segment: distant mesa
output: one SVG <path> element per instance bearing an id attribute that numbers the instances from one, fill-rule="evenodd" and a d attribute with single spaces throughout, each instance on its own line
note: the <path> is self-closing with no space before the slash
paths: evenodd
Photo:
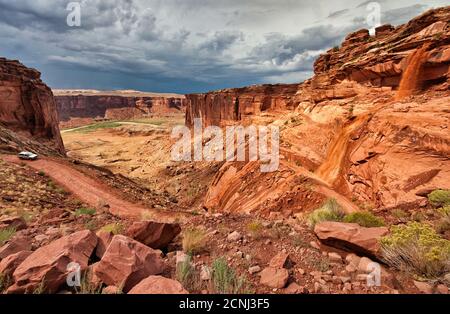
<path id="1" fill-rule="evenodd" d="M 142 118 L 152 116 L 162 116 L 178 114 L 184 114 L 186 105 L 185 96 L 171 93 L 162 93 L 144 92 L 132 90 L 121 90 L 103 91 L 87 89 L 53 89 L 60 121 L 62 127 L 71 127 L 78 126 L 77 123 L 85 124 L 88 119 L 99 119 L 120 120 L 138 118 Z"/>

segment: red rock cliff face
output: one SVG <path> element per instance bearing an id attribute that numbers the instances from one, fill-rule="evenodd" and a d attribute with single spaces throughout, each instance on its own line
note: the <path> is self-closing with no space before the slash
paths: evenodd
<path id="1" fill-rule="evenodd" d="M 67 121 L 73 118 L 97 118 L 120 119 L 127 119 L 140 117 L 151 114 L 161 114 L 180 113 L 184 112 L 185 104 L 184 97 L 140 97 L 121 95 L 75 95 L 57 95 L 55 96 L 59 115 L 61 121 Z"/>
<path id="2" fill-rule="evenodd" d="M 404 25 L 397 27 L 386 25 L 378 28 L 376 36 L 370 36 L 368 30 L 361 30 L 347 36 L 342 46 L 330 50 L 318 58 L 314 66 L 315 76 L 299 85 L 269 85 L 219 91 L 197 95 L 187 95 L 186 125 L 191 126 L 194 118 L 201 118 L 205 125 L 222 125 L 232 123 L 274 124 L 280 126 L 280 167 L 275 173 L 260 173 L 258 162 L 227 162 L 221 167 L 209 189 L 204 206 L 212 211 L 262 213 L 269 216 L 286 215 L 318 208 L 324 199 L 335 198 L 348 212 L 361 208 L 374 208 L 388 211 L 394 208 L 418 208 L 423 205 L 420 190 L 449 189 L 450 163 L 450 134 L 448 130 L 450 123 L 450 7 L 428 11 Z"/>
<path id="3" fill-rule="evenodd" d="M 408 57 L 416 50 L 427 44 L 428 54 L 423 56 L 423 66 L 421 78 L 421 87 L 426 88 L 441 83 L 448 82 L 450 65 L 450 6 L 435 10 L 431 10 L 403 25 L 396 28 L 390 25 L 386 25 L 376 28 L 376 36 L 370 36 L 368 30 L 361 30 L 347 36 L 341 47 L 335 47 L 317 59 L 314 66 L 315 76 L 312 80 L 313 85 L 319 86 L 334 84 L 346 79 L 374 87 L 391 87 L 395 89 L 399 86 L 402 75 L 408 65 Z"/>
<path id="4" fill-rule="evenodd" d="M 54 149 L 60 153 L 65 154 L 64 146 L 60 134 L 58 123 L 58 117 L 56 109 L 56 104 L 51 90 L 41 81 L 39 72 L 33 69 L 27 68 L 19 62 L 0 58 L 0 124 L 7 129 L 25 137 L 41 142 Z"/>
<path id="5" fill-rule="evenodd" d="M 202 118 L 203 125 L 207 126 L 212 125 L 220 125 L 232 121 L 238 121 L 243 120 L 247 116 L 257 115 L 266 112 L 272 112 L 284 110 L 291 110 L 295 108 L 295 101 L 294 97 L 298 89 L 298 84 L 286 85 L 288 84 L 281 84 L 279 85 L 266 85 L 252 86 L 243 88 L 229 89 L 203 94 L 195 94 L 187 95 L 186 122 L 187 125 L 192 125 L 195 118 Z"/>
<path id="6" fill-rule="evenodd" d="M 187 95 L 186 124 L 191 125 L 194 118 L 202 118 L 205 124 L 220 124 L 228 120 L 240 120 L 246 115 L 256 115 L 262 112 L 280 109 L 292 109 L 304 101 L 310 101 L 317 104 L 327 100 L 344 99 L 367 94 L 368 89 L 396 90 L 408 64 L 409 56 L 426 43 L 427 48 L 422 61 L 418 88 L 423 90 L 432 89 L 448 90 L 450 83 L 450 6 L 434 10 L 431 10 L 403 25 L 396 28 L 390 25 L 385 25 L 378 28 L 375 36 L 370 36 L 368 30 L 364 29 L 348 35 L 341 46 L 331 49 L 316 60 L 314 67 L 315 76 L 299 85 L 266 85 L 224 90 L 203 94 Z"/>

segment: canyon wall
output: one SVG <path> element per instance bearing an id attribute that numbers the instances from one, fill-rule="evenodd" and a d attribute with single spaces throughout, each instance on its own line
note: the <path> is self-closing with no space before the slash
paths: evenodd
<path id="1" fill-rule="evenodd" d="M 354 81 L 372 87 L 390 87 L 394 89 L 398 88 L 402 76 L 408 64 L 408 57 L 426 43 L 428 53 L 423 55 L 420 88 L 427 89 L 433 86 L 443 84 L 441 88 L 448 88 L 449 83 L 450 55 L 450 30 L 449 26 L 450 14 L 450 6 L 435 10 L 431 10 L 412 20 L 408 23 L 397 27 L 386 25 L 376 28 L 376 36 L 370 36 L 368 30 L 364 29 L 348 35 L 341 46 L 331 49 L 317 59 L 314 65 L 315 75 L 310 82 L 313 88 L 332 85 L 345 80 Z"/>
<path id="2" fill-rule="evenodd" d="M 226 89 L 204 94 L 194 94 L 186 95 L 187 100 L 186 117 L 186 125 L 192 125 L 195 118 L 201 118 L 204 126 L 215 125 L 221 125 L 231 121 L 243 120 L 247 116 L 258 115 L 267 111 L 293 110 L 295 107 L 295 102 L 294 97 L 298 89 L 298 84 L 280 84 L 278 85 L 257 85 L 248 87 L 232 89 Z"/>
<path id="3" fill-rule="evenodd" d="M 418 88 L 424 90 L 433 89 L 448 90 L 450 85 L 450 7 L 431 10 L 403 25 L 396 27 L 384 25 L 376 29 L 376 36 L 370 36 L 367 28 L 348 35 L 341 46 L 331 49 L 317 59 L 314 65 L 314 77 L 300 84 L 286 85 L 264 85 L 216 91 L 204 94 L 187 95 L 186 124 L 191 125 L 194 118 L 201 118 L 207 124 L 221 124 L 228 120 L 238 121 L 246 116 L 284 109 L 292 110 L 305 101 L 317 104 L 329 100 L 350 98 L 364 95 L 369 91 L 382 90 L 386 91 L 398 89 L 402 75 L 407 67 L 409 56 L 426 43 L 427 51 L 422 60 L 420 80 L 417 84 Z"/>
<path id="4" fill-rule="evenodd" d="M 280 126 L 280 169 L 273 173 L 260 173 L 258 163 L 226 162 L 216 176 L 208 192 L 204 205 L 208 210 L 253 212 L 270 215 L 295 213 L 317 208 L 325 198 L 335 198 L 348 212 L 359 208 L 385 210 L 410 206 L 416 208 L 421 206 L 421 191 L 439 188 L 450 188 L 450 134 L 448 130 L 450 123 L 450 6 L 429 11 L 401 26 L 385 25 L 377 28 L 375 36 L 370 36 L 368 30 L 361 30 L 348 35 L 341 46 L 331 49 L 317 59 L 314 66 L 314 77 L 300 84 L 286 85 L 264 85 L 210 92 L 205 94 L 187 95 L 186 125 L 192 126 L 194 118 L 201 118 L 204 125 L 249 124 L 274 124 Z"/>
<path id="5" fill-rule="evenodd" d="M 2 128 L 2 145 L 10 145 L 17 150 L 26 148 L 26 145 L 21 145 L 19 138 L 36 141 L 45 145 L 54 152 L 60 154 L 65 154 L 64 146 L 60 135 L 56 105 L 52 92 L 40 79 L 40 74 L 37 70 L 28 68 L 17 61 L 0 58 L 0 125 Z M 13 138 L 18 139 L 13 141 Z"/>
<path id="6" fill-rule="evenodd" d="M 153 115 L 168 115 L 176 113 L 183 113 L 185 110 L 185 100 L 184 96 L 171 94 L 165 95 L 127 91 L 114 91 L 110 92 L 94 91 L 85 91 L 55 90 L 55 97 L 60 120 L 64 122 L 74 118 L 101 118 L 115 120 L 138 118 Z"/>

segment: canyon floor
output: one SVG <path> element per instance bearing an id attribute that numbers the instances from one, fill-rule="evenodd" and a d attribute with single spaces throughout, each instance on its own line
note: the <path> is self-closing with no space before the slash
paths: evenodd
<path id="1" fill-rule="evenodd" d="M 337 199 L 350 211 L 366 210 L 366 204 L 352 200 L 341 194 L 307 168 L 312 166 L 299 159 L 283 159 L 281 174 L 288 169 L 290 175 L 304 178 L 296 185 L 303 186 L 298 191 L 297 200 L 304 200 L 302 211 L 298 215 L 286 214 L 281 210 L 264 215 L 264 211 L 248 212 L 208 212 L 203 206 L 208 190 L 223 163 L 192 162 L 184 163 L 170 161 L 170 150 L 174 141 L 170 136 L 172 127 L 184 123 L 182 116 L 125 121 L 101 122 L 77 128 L 62 130 L 62 136 L 70 161 L 51 157 L 32 162 L 22 162 L 11 156 L 3 156 L 3 175 L 15 173 L 14 182 L 20 182 L 29 176 L 40 179 L 44 188 L 51 182 L 62 199 L 58 203 L 58 210 L 51 209 L 51 218 L 39 210 L 33 212 L 31 226 L 26 231 L 42 242 L 39 246 L 51 241 L 59 233 L 64 235 L 68 232 L 64 226 L 69 226 L 71 232 L 88 228 L 97 231 L 107 226 L 114 225 L 125 231 L 135 220 L 148 219 L 153 221 L 181 223 L 182 230 L 201 230 L 207 239 L 192 258 L 197 277 L 183 284 L 190 292 L 203 293 L 215 292 L 203 271 L 222 257 L 243 281 L 237 292 L 280 293 L 421 293 L 410 274 L 391 269 L 383 268 L 383 285 L 379 287 L 368 287 L 364 276 L 351 267 L 358 267 L 350 258 L 346 258 L 348 252 L 321 244 L 307 223 L 306 214 L 318 207 L 329 197 Z M 297 139 L 306 123 L 309 130 L 324 127 L 302 114 L 292 113 L 282 118 L 278 115 L 259 117 L 257 123 L 263 124 L 274 123 L 285 126 L 281 139 L 283 155 L 288 151 L 295 151 L 297 156 L 302 156 L 296 149 L 309 149 Z M 282 261 L 282 268 L 288 272 L 288 282 L 277 288 L 261 284 L 260 273 L 277 255 Z M 169 247 L 164 258 L 167 266 L 166 276 L 180 280 L 176 270 L 177 258 L 175 252 L 183 250 L 182 237 L 177 237 Z M 402 215 L 384 212 L 378 213 L 390 226 L 415 219 L 413 209 L 402 211 Z M 432 221 L 438 219 L 431 206 L 420 219 Z M 78 208 L 95 208 L 95 212 L 88 215 L 76 215 Z M 37 193 L 36 199 L 43 204 L 48 196 Z M 16 203 L 16 197 L 11 194 L 7 204 Z M 240 234 L 236 239 L 231 239 L 233 234 Z M 313 190 L 320 190 L 320 196 L 315 194 Z M 43 208 L 52 208 L 51 204 L 46 204 Z"/>
<path id="2" fill-rule="evenodd" d="M 334 151 L 333 159 L 329 161 L 326 150 L 314 150 L 321 141 L 333 143 L 333 133 L 348 142 L 342 131 L 336 131 L 336 126 L 323 124 L 322 113 L 304 115 L 301 111 L 285 115 L 269 114 L 253 118 L 251 123 L 280 125 L 282 130 L 280 139 L 282 160 L 279 172 L 266 176 L 246 177 L 246 189 L 258 185 L 265 197 L 255 197 L 255 190 L 244 193 L 242 209 L 212 211 L 205 207 L 210 193 L 209 189 L 217 185 L 217 175 L 225 167 L 225 163 L 195 162 L 171 162 L 170 151 L 174 141 L 171 137 L 171 128 L 184 123 L 183 116 L 102 122 L 61 131 L 68 158 L 43 157 L 36 161 L 25 162 L 12 155 L 1 155 L 2 188 L 0 206 L 3 214 L 26 217 L 27 228 L 18 233 L 32 239 L 32 246 L 36 248 L 48 244 L 62 236 L 86 229 L 98 232 L 106 229 L 123 234 L 135 221 L 148 220 L 165 223 L 179 223 L 183 232 L 164 250 L 165 276 L 182 281 L 177 270 L 178 255 L 183 249 L 183 237 L 190 232 L 200 232 L 203 241 L 192 257 L 192 278 L 183 282 L 184 288 L 193 293 L 217 293 L 217 287 L 212 287 L 208 271 L 213 263 L 223 259 L 240 281 L 235 293 L 419 293 L 426 290 L 410 273 L 382 267 L 383 285 L 374 287 L 367 286 L 364 271 L 358 268 L 364 259 L 341 249 L 320 243 L 307 221 L 307 215 L 330 198 L 336 199 L 347 212 L 371 210 L 389 226 L 412 221 L 425 221 L 433 223 L 439 220 L 436 210 L 425 202 L 397 210 L 386 210 L 350 197 L 328 182 L 321 171 L 328 161 L 333 169 L 341 164 L 338 152 Z M 393 106 L 395 111 L 404 114 L 413 111 L 423 95 Z M 371 106 L 358 107 L 358 103 L 352 102 L 352 112 L 366 118 L 365 111 L 375 112 Z M 445 293 L 445 286 L 436 282 L 426 288 Z M 282 273 L 269 273 L 273 263 L 278 263 Z M 357 124 L 348 135 L 360 127 L 359 120 L 346 117 Z M 268 276 L 268 283 L 261 284 L 263 276 Z M 246 198 L 260 200 L 250 203 Z M 290 189 L 285 188 L 284 184 L 292 184 Z M 234 183 L 227 182 L 225 190 Z M 340 150 L 341 141 L 335 143 Z M 315 145 L 307 146 L 308 140 Z M 320 128 L 321 134 L 314 133 Z"/>

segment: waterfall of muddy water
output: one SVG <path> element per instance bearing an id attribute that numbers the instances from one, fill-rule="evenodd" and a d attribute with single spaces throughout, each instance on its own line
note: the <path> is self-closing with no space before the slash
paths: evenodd
<path id="1" fill-rule="evenodd" d="M 411 96 L 414 92 L 420 88 L 420 77 L 423 63 L 426 60 L 427 50 L 429 47 L 429 42 L 420 48 L 416 50 L 408 57 L 406 69 L 403 73 L 399 87 L 396 97 L 396 100 L 400 100 L 406 97 Z"/>
<path id="2" fill-rule="evenodd" d="M 316 173 L 323 181 L 327 182 L 331 187 L 337 179 L 339 175 L 345 158 L 347 153 L 348 147 L 350 140 L 350 136 L 366 122 L 369 118 L 370 114 L 364 114 L 359 116 L 353 121 L 349 124 L 345 125 L 336 136 L 331 144 L 327 154 L 326 158 L 319 168 L 317 169 Z"/>

